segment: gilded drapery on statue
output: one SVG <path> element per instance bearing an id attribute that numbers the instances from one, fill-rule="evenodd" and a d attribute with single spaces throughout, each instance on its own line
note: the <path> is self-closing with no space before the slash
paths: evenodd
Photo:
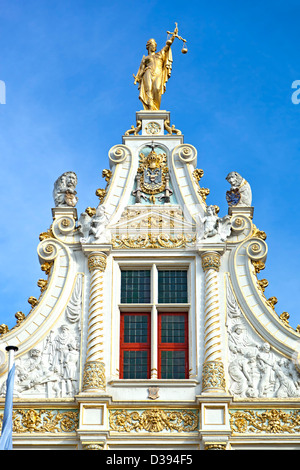
<path id="1" fill-rule="evenodd" d="M 178 31 L 177 22 L 176 25 L 175 29 L 173 33 L 168 32 L 172 36 L 166 41 L 166 45 L 158 52 L 156 52 L 157 44 L 155 40 L 151 39 L 147 42 L 146 47 L 148 51 L 148 55 L 143 57 L 138 71 L 136 77 L 134 74 L 134 84 L 138 83 L 139 92 L 139 98 L 142 102 L 145 110 L 160 110 L 161 96 L 166 92 L 166 84 L 171 75 L 173 62 L 172 55 L 171 46 L 175 38 L 176 37 L 184 42 L 184 45 L 186 41 L 178 35 Z M 183 53 L 187 52 L 185 45 L 182 50 Z"/>

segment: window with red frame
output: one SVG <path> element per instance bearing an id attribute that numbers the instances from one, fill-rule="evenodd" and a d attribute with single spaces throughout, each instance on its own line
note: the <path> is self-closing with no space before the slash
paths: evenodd
<path id="1" fill-rule="evenodd" d="M 187 313 L 158 313 L 158 377 L 162 379 L 184 379 L 189 377 L 188 352 L 188 317 Z"/>
<path id="2" fill-rule="evenodd" d="M 125 379 L 146 379 L 150 378 L 150 349 L 151 345 L 150 336 L 150 313 L 121 313 L 120 356 L 120 378 Z"/>

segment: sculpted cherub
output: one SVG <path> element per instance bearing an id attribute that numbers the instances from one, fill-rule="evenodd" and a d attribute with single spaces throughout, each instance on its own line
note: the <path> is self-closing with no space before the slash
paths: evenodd
<path id="1" fill-rule="evenodd" d="M 77 175 L 73 172 L 65 172 L 56 180 L 54 184 L 53 195 L 55 207 L 75 207 L 78 201 L 78 199 L 76 195 L 77 193 L 75 189 L 77 184 Z"/>
<path id="2" fill-rule="evenodd" d="M 88 214 L 82 213 L 79 222 L 79 231 L 83 234 L 83 238 L 80 239 L 82 243 L 110 243 L 110 235 L 107 229 L 108 219 L 107 215 L 105 211 L 105 205 L 99 204 L 94 215 L 91 218 Z"/>
<path id="3" fill-rule="evenodd" d="M 227 215 L 220 219 L 217 214 L 218 210 L 217 206 L 213 205 L 209 205 L 206 214 L 203 218 L 199 213 L 198 218 L 199 222 L 198 225 L 198 233 L 197 240 L 199 241 L 214 237 L 220 241 L 225 241 L 230 234 L 231 226 L 230 217 Z"/>

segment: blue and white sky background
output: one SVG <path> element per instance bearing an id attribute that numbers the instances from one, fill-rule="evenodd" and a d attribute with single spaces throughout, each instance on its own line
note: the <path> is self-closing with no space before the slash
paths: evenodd
<path id="1" fill-rule="evenodd" d="M 0 0 L 0 83 L 5 84 L 5 104 L 0 104 L 0 194 L 1 212 L 0 251 L 0 324 L 16 325 L 15 313 L 21 310 L 26 314 L 31 310 L 27 300 L 29 296 L 39 296 L 38 279 L 43 277 L 36 251 L 40 234 L 51 226 L 52 193 L 54 180 L 65 171 L 74 170 L 78 177 L 78 213 L 99 203 L 94 190 L 103 186 L 102 169 L 108 168 L 108 152 L 111 147 L 121 142 L 122 134 L 135 123 L 135 113 L 142 108 L 132 74 L 137 72 L 148 39 L 154 36 L 160 49 L 165 43 L 167 30 L 173 30 L 175 21 L 179 23 L 179 34 L 187 39 L 188 55 L 180 54 L 182 44 L 178 41 L 173 44 L 173 69 L 161 107 L 171 112 L 171 123 L 181 130 L 187 143 L 194 145 L 198 151 L 198 168 L 205 170 L 201 185 L 211 189 L 206 202 L 220 206 L 220 216 L 226 215 L 228 207 L 225 196 L 229 186 L 224 177 L 231 171 L 236 170 L 249 181 L 253 191 L 254 223 L 266 233 L 269 250 L 266 269 L 259 274 L 270 282 L 265 295 L 278 297 L 276 313 L 289 312 L 291 326 L 296 327 L 300 322 L 299 293 L 300 289 L 299 196 L 300 166 L 300 104 L 292 102 L 293 82 L 300 80 L 299 40 L 300 0 L 270 1 L 200 0 L 187 2 L 171 0 L 145 2 L 110 0 Z"/>

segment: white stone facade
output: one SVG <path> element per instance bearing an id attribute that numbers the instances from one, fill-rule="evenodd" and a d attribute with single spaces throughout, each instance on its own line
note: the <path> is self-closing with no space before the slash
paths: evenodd
<path id="1" fill-rule="evenodd" d="M 165 111 L 139 111 L 136 116 L 137 124 L 124 134 L 122 144 L 113 146 L 108 153 L 110 169 L 103 173 L 107 182 L 105 190 L 99 190 L 99 206 L 77 215 L 75 181 L 59 193 L 63 204 L 52 209 L 53 221 L 47 233 L 41 234 L 37 252 L 45 277 L 39 299 L 33 299 L 31 313 L 8 332 L 3 324 L 0 339 L 0 386 L 2 409 L 4 405 L 7 365 L 6 345 L 17 345 L 14 411 L 14 429 L 13 440 L 15 448 L 52 449 L 125 449 L 226 450 L 267 448 L 300 449 L 300 370 L 298 361 L 300 334 L 290 327 L 286 318 L 278 316 L 274 308 L 275 300 L 264 297 L 264 281 L 261 277 L 268 251 L 264 233 L 254 225 L 250 185 L 242 178 L 242 183 L 231 188 L 228 213 L 220 217 L 215 206 L 207 206 L 205 199 L 208 191 L 199 184 L 204 171 L 197 169 L 197 151 L 193 145 L 186 144 L 180 131 L 170 126 L 170 114 Z M 141 308 L 151 317 L 150 375 L 148 379 L 120 379 L 120 317 L 123 312 L 140 312 Z M 159 312 L 185 312 L 188 320 L 188 376 L 183 379 L 160 379 L 157 337 Z M 151 273 L 151 299 L 146 305 L 122 304 L 120 299 L 121 271 L 125 269 L 149 269 Z M 157 290 L 158 272 L 162 269 L 186 269 L 188 282 L 186 302 L 171 306 L 159 303 Z M 154 150 L 152 163 L 145 149 Z"/>

